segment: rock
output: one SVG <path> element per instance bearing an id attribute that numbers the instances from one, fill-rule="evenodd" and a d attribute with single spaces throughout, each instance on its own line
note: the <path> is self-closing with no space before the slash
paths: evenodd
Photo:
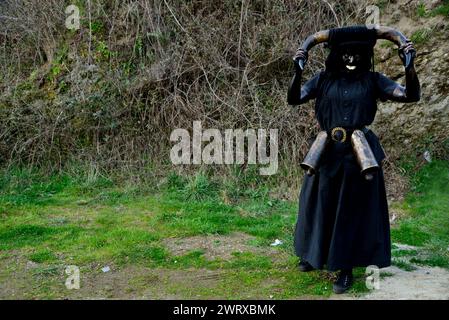
<path id="1" fill-rule="evenodd" d="M 274 246 L 278 246 L 283 244 L 283 242 L 281 240 L 277 239 L 276 238 L 274 242 L 269 245 Z"/>
<path id="2" fill-rule="evenodd" d="M 416 19 L 412 15 L 404 14 L 400 21 L 394 24 L 400 31 L 409 37 L 421 29 L 434 30 L 427 41 L 416 43 L 417 55 L 415 62 L 417 72 L 421 85 L 421 100 L 416 103 L 379 102 L 378 107 L 379 111 L 372 126 L 373 131 L 380 137 L 383 146 L 390 159 L 393 160 L 403 154 L 416 154 L 417 150 L 428 148 L 430 137 L 434 152 L 433 158 L 440 158 L 447 149 L 445 142 L 449 134 L 449 89 L 449 79 L 447 75 L 449 71 L 449 54 L 446 46 L 441 44 L 446 37 L 445 32 L 438 27 L 446 20 L 440 16 L 421 18 Z M 404 72 L 403 67 L 400 63 L 394 49 L 390 59 L 379 60 L 375 67 L 378 72 L 383 73 L 398 83 L 405 84 Z M 386 20 L 382 22 L 388 25 L 395 19 L 395 11 L 405 12 L 401 9 L 398 9 L 399 3 L 387 5 L 384 16 Z M 376 48 L 376 58 L 386 57 L 386 48 Z M 431 0 L 424 3 L 427 9 L 435 7 L 439 2 Z"/>
<path id="3" fill-rule="evenodd" d="M 404 244 L 398 243 L 393 243 L 393 245 L 397 248 L 392 250 L 397 250 L 410 251 L 418 249 L 418 247 Z"/>
<path id="4" fill-rule="evenodd" d="M 432 161 L 430 152 L 427 150 L 426 150 L 423 155 L 424 159 L 428 162 L 430 163 Z"/>
<path id="5" fill-rule="evenodd" d="M 39 264 L 32 261 L 27 261 L 26 268 L 26 270 L 31 270 L 36 269 L 39 265 Z"/>

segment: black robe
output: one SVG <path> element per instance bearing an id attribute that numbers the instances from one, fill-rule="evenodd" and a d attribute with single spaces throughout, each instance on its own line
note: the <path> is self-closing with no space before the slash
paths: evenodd
<path id="1" fill-rule="evenodd" d="M 367 182 L 361 174 L 348 137 L 345 143 L 331 141 L 323 156 L 318 171 L 312 176 L 305 175 L 300 193 L 298 218 L 295 229 L 294 244 L 296 255 L 318 269 L 326 268 L 331 271 L 371 265 L 375 265 L 380 268 L 389 266 L 391 261 L 390 226 L 384 179 L 382 169 L 375 173 L 373 180 Z M 388 92 L 396 83 L 380 74 L 373 72 L 364 72 L 355 76 L 335 77 L 321 73 L 315 76 L 304 85 L 302 91 L 307 93 L 307 99 L 316 98 L 315 114 L 321 129 L 329 131 L 333 128 L 339 126 L 347 128 L 363 128 L 373 122 L 377 109 L 377 99 L 385 100 Z M 377 137 L 371 130 L 365 128 L 366 137 L 380 166 L 385 155 Z"/>

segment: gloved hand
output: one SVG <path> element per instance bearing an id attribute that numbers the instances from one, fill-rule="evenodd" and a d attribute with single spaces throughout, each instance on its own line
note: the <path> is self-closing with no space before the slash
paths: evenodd
<path id="1" fill-rule="evenodd" d="M 302 72 L 306 63 L 308 59 L 308 53 L 306 50 L 299 48 L 296 52 L 293 58 L 295 69 L 297 73 Z M 299 61 L 299 60 L 302 60 L 302 69 Z"/>
<path id="2" fill-rule="evenodd" d="M 413 45 L 413 44 L 410 40 L 406 40 L 408 41 L 398 49 L 398 53 L 400 58 L 404 65 L 405 67 L 406 63 L 406 54 L 410 54 L 411 58 L 411 60 L 409 66 L 413 65 L 414 59 L 416 55 L 416 50 Z"/>

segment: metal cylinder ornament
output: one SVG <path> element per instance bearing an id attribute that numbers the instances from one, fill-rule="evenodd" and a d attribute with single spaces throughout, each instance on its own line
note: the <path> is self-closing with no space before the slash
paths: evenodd
<path id="1" fill-rule="evenodd" d="M 364 133 L 360 130 L 354 130 L 351 136 L 351 143 L 358 163 L 361 169 L 361 173 L 365 178 L 367 180 L 373 180 L 373 173 L 378 170 L 379 166 L 376 159 L 366 138 Z"/>
<path id="2" fill-rule="evenodd" d="M 306 156 L 300 166 L 306 171 L 309 176 L 313 175 L 316 171 L 321 157 L 325 149 L 328 142 L 328 135 L 326 131 L 320 131 L 317 136 L 310 148 Z"/>

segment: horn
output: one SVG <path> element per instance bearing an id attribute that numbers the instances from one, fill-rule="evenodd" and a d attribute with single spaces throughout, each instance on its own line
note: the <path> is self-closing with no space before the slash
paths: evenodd
<path id="1" fill-rule="evenodd" d="M 315 33 L 315 34 L 308 36 L 301 46 L 299 47 L 302 49 L 306 51 L 308 51 L 314 46 L 318 44 L 323 42 L 327 42 L 329 38 L 329 30 L 323 30 L 321 31 Z M 304 68 L 304 62 L 302 59 L 298 59 L 297 61 L 302 71 Z"/>
<path id="2" fill-rule="evenodd" d="M 372 25 L 367 27 L 369 28 L 373 28 L 376 30 L 376 34 L 378 39 L 385 39 L 390 41 L 394 43 L 399 47 L 400 47 L 406 44 L 408 40 L 408 38 L 403 34 L 399 31 L 393 28 L 384 26 Z M 411 53 L 407 53 L 405 56 L 406 59 L 405 66 L 407 69 L 411 63 L 412 57 Z"/>

